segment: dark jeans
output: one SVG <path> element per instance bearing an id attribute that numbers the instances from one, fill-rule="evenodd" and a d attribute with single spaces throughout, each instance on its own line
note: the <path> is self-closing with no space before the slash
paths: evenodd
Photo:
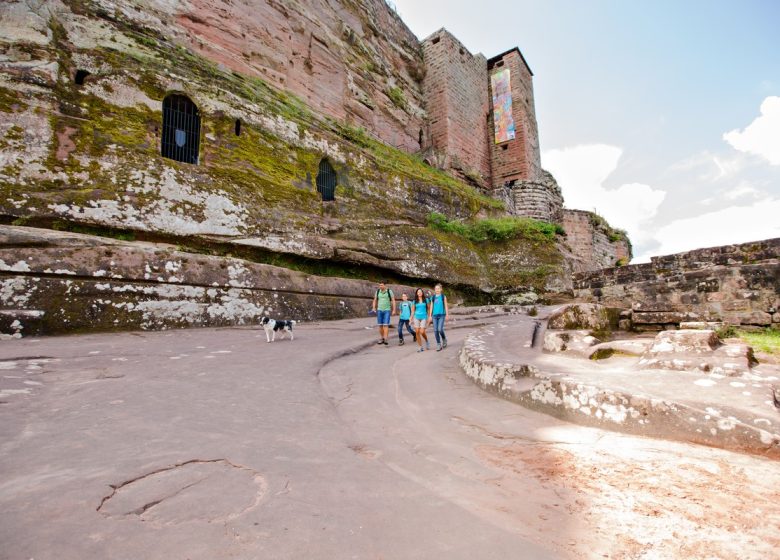
<path id="1" fill-rule="evenodd" d="M 434 332 L 437 344 L 441 344 L 442 342 L 446 342 L 446 336 L 444 332 L 445 315 L 433 315 L 432 319 L 433 319 Z"/>
<path id="2" fill-rule="evenodd" d="M 408 332 L 415 338 L 415 331 L 411 328 L 409 319 L 403 320 L 399 319 L 398 326 L 398 332 L 399 340 L 402 341 L 404 340 L 403 331 L 404 325 Z"/>

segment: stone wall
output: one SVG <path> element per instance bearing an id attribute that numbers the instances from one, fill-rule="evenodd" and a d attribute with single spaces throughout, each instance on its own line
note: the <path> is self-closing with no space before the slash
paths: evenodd
<path id="1" fill-rule="evenodd" d="M 577 298 L 596 301 L 609 306 L 624 307 L 631 306 L 633 324 L 639 329 L 656 329 L 673 327 L 684 321 L 723 321 L 731 324 L 766 326 L 780 324 L 780 238 L 757 242 L 709 248 L 671 255 L 651 258 L 651 263 L 612 268 L 574 275 L 574 291 Z"/>
<path id="2" fill-rule="evenodd" d="M 522 55 L 518 49 L 513 49 L 488 60 L 488 74 L 490 75 L 506 68 L 510 70 L 512 101 L 512 109 L 516 138 L 497 145 L 494 140 L 494 124 L 492 106 L 489 116 L 489 123 L 493 188 L 498 189 L 517 181 L 529 180 L 534 181 L 541 179 L 540 153 L 533 92 L 532 74 Z M 492 89 L 488 81 L 489 95 L 492 100 Z"/>
<path id="3" fill-rule="evenodd" d="M 579 210 L 565 209 L 562 213 L 562 224 L 567 236 L 567 243 L 571 249 L 574 261 L 574 270 L 580 272 L 612 267 L 617 264 L 624 265 L 629 263 L 632 257 L 630 245 L 624 232 L 611 228 L 604 220 L 592 212 Z"/>
<path id="4" fill-rule="evenodd" d="M 422 42 L 426 71 L 423 88 L 428 117 L 429 139 L 425 146 L 428 157 L 444 168 L 452 169 L 465 179 L 473 181 L 483 188 L 491 184 L 491 175 L 487 126 L 486 121 L 489 108 L 489 99 L 487 91 L 487 61 L 482 54 L 472 55 L 453 35 L 441 28 Z"/>
<path id="5" fill-rule="evenodd" d="M 232 258 L 186 253 L 165 245 L 124 242 L 106 238 L 18 227 L 4 227 L 0 233 L 0 334 L 7 335 L 53 334 L 120 329 L 160 329 L 196 326 L 252 325 L 263 315 L 303 321 L 367 316 L 376 287 L 374 282 L 311 275 L 283 268 Z M 390 285 L 396 294 L 412 293 L 413 287 Z"/>

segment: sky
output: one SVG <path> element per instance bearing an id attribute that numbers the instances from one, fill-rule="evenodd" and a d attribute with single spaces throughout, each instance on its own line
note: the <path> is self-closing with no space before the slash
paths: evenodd
<path id="1" fill-rule="evenodd" d="M 705 247 L 780 237 L 780 0 L 482 0 L 396 0 L 389 2 L 418 37 L 423 38 L 444 26 L 473 53 L 481 52 L 488 57 L 519 46 L 534 73 L 534 89 L 543 167 L 553 173 L 562 188 L 566 207 L 596 211 L 614 226 L 627 230 L 634 246 L 634 262 L 647 262 L 649 257 Z"/>

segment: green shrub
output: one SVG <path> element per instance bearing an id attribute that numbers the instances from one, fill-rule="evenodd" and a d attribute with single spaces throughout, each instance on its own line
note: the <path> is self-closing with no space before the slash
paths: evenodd
<path id="1" fill-rule="evenodd" d="M 457 220 L 449 220 L 445 215 L 434 212 L 428 216 L 428 225 L 433 228 L 442 231 L 459 235 L 474 242 L 494 241 L 498 242 L 505 241 L 521 237 L 534 241 L 547 242 L 554 241 L 557 235 L 563 235 L 563 228 L 559 225 L 526 218 L 512 217 L 488 218 L 469 223 L 462 222 Z"/>

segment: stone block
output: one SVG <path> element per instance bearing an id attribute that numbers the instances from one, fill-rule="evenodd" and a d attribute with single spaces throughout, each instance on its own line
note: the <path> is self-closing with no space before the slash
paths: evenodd
<path id="1" fill-rule="evenodd" d="M 770 326 L 773 321 L 773 316 L 768 313 L 761 311 L 756 311 L 740 317 L 740 323 L 746 325 Z"/>
<path id="2" fill-rule="evenodd" d="M 596 304 L 579 303 L 581 304 L 572 304 L 559 309 L 552 313 L 548 321 L 548 328 L 555 329 L 575 330 L 579 329 L 600 330 L 606 330 L 610 328 L 611 324 L 609 312 L 606 307 Z"/>
<path id="3" fill-rule="evenodd" d="M 657 335 L 651 347 L 647 352 L 651 355 L 655 355 L 679 352 L 692 353 L 711 353 L 718 347 L 720 343 L 719 339 L 713 330 L 700 330 L 688 329 L 686 330 L 663 331 Z"/>
<path id="4" fill-rule="evenodd" d="M 688 330 L 692 329 L 697 330 L 717 330 L 723 326 L 722 322 L 693 321 L 684 321 L 679 324 L 680 329 Z"/>
<path id="5" fill-rule="evenodd" d="M 669 311 L 665 312 L 637 312 L 636 309 L 632 317 L 635 324 L 677 324 L 682 322 L 695 320 L 699 318 L 698 314 L 690 312 Z"/>

